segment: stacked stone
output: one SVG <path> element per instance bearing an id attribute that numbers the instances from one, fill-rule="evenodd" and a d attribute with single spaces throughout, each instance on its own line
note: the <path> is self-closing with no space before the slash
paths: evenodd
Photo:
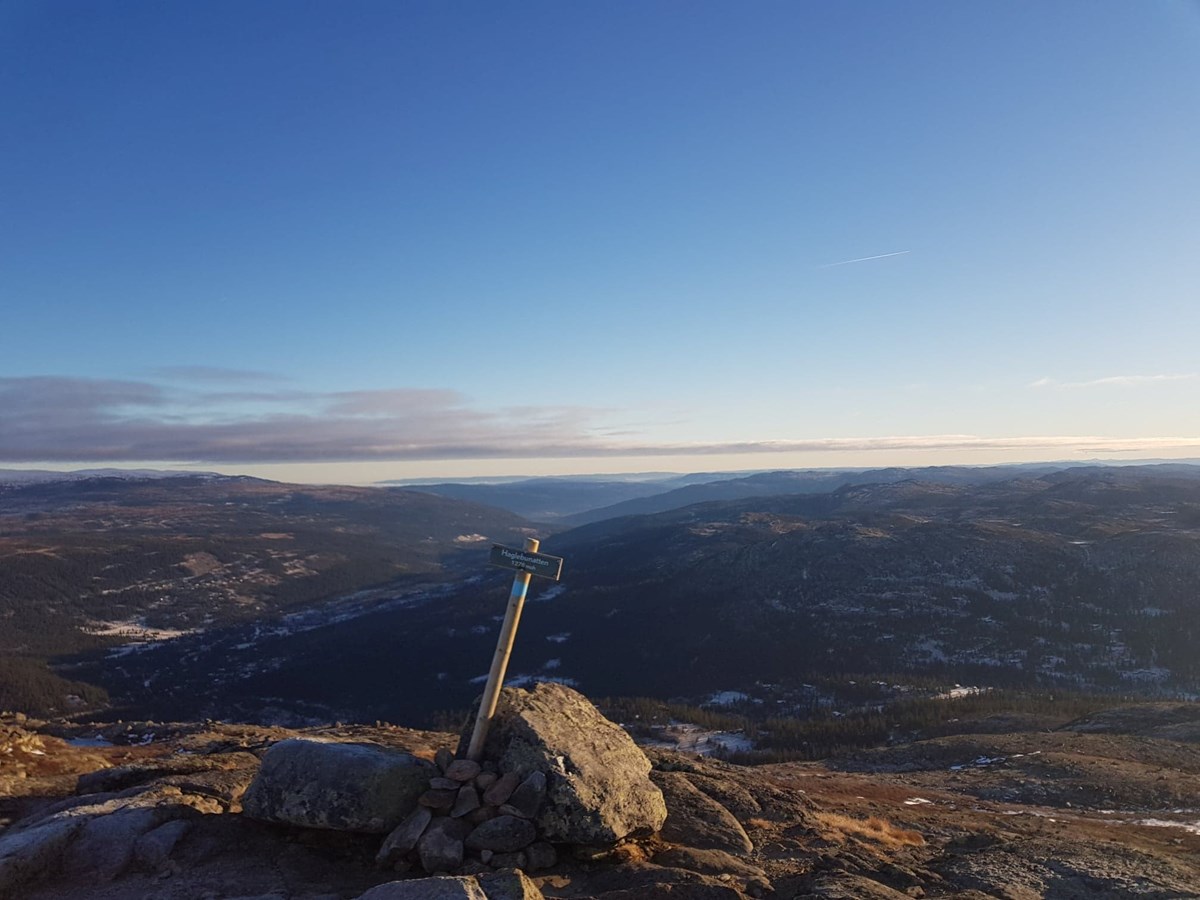
<path id="1" fill-rule="evenodd" d="M 435 759 L 440 774 L 430 779 L 429 788 L 419 797 L 417 807 L 386 838 L 377 856 L 378 865 L 403 872 L 418 866 L 429 874 L 460 872 L 470 874 L 512 868 L 534 871 L 555 865 L 558 856 L 552 844 L 540 839 L 535 821 L 546 797 L 547 781 L 542 771 L 501 773 L 495 761 L 478 762 L 456 758 L 449 750 L 441 749 Z"/>

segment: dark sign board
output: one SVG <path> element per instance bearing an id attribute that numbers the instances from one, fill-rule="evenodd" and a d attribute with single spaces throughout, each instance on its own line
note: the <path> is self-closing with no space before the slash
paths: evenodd
<path id="1" fill-rule="evenodd" d="M 490 565 L 523 571 L 542 577 L 558 580 L 561 573 L 563 558 L 506 547 L 501 545 L 493 545 L 489 561 Z"/>

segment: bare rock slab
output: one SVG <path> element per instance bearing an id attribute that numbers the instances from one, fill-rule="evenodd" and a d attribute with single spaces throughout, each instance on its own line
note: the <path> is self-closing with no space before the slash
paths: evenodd
<path id="1" fill-rule="evenodd" d="M 475 877 L 467 877 L 432 877 L 385 883 L 372 888 L 359 896 L 356 900 L 490 900 Z"/>
<path id="2" fill-rule="evenodd" d="M 381 884 L 360 895 L 356 900 L 545 900 L 544 896 L 535 883 L 520 871 L 504 871 L 474 876 L 446 876 L 412 879 Z"/>
<path id="3" fill-rule="evenodd" d="M 535 883 L 521 871 L 508 870 L 478 876 L 479 882 L 489 900 L 544 900 L 544 896 Z"/>
<path id="4" fill-rule="evenodd" d="M 566 686 L 554 683 L 542 683 L 529 690 L 509 688 L 502 691 L 487 743 L 487 756 L 498 759 L 504 773 L 543 773 L 546 778 L 545 798 L 536 820 L 539 832 L 548 841 L 581 844 L 612 844 L 635 832 L 659 830 L 668 815 L 661 792 L 649 778 L 650 762 L 623 729 L 602 716 L 584 696 Z M 493 803 L 490 789 L 484 799 Z"/>
<path id="5" fill-rule="evenodd" d="M 677 868 L 712 876 L 731 875 L 745 880 L 762 879 L 766 877 L 763 869 L 724 851 L 712 849 L 698 849 L 691 847 L 674 847 L 655 856 L 654 864 Z"/>
<path id="6" fill-rule="evenodd" d="M 391 832 L 416 806 L 418 798 L 427 790 L 430 779 L 438 773 L 433 765 L 406 752 L 369 744 L 343 743 L 306 739 L 287 739 L 272 746 L 263 757 L 259 772 L 242 800 L 244 814 L 263 821 L 323 829 L 371 833 Z"/>
<path id="7" fill-rule="evenodd" d="M 134 849 L 135 859 L 144 866 L 156 869 L 164 865 L 170 857 L 177 844 L 191 828 L 191 823 L 182 819 L 175 819 L 145 833 L 137 839 Z"/>
<path id="8" fill-rule="evenodd" d="M 83 828 L 84 820 L 64 819 L 51 821 L 23 831 L 7 831 L 0 836 L 0 897 L 19 897 L 18 888 L 23 884 L 37 880 L 47 871 L 58 866 L 66 849 L 77 832 Z"/>
<path id="9" fill-rule="evenodd" d="M 656 771 L 653 776 L 655 782 L 662 790 L 669 814 L 660 834 L 665 840 L 695 848 L 720 850 L 736 855 L 744 855 L 753 851 L 753 845 L 742 826 L 728 809 L 695 787 L 683 773 Z"/>

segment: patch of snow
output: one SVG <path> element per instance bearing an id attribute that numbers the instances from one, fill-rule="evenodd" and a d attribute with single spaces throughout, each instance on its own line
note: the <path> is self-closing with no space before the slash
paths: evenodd
<path id="1" fill-rule="evenodd" d="M 699 755 L 712 755 L 717 753 L 738 752 L 753 750 L 753 742 L 741 732 L 731 732 L 707 730 L 696 724 L 673 721 L 668 727 L 658 729 L 661 736 L 651 740 L 639 740 L 638 743 L 645 746 L 695 753 Z"/>
<path id="2" fill-rule="evenodd" d="M 1146 819 L 1136 820 L 1131 824 L 1137 825 L 1155 827 L 1165 827 L 1180 828 L 1190 833 L 1200 835 L 1200 821 L 1192 822 L 1180 822 L 1150 818 Z"/>
<path id="3" fill-rule="evenodd" d="M 744 702 L 750 700 L 750 696 L 743 692 L 735 691 L 722 691 L 713 694 L 706 702 L 706 705 L 724 706 L 729 706 L 735 703 Z"/>
<path id="4" fill-rule="evenodd" d="M 946 692 L 937 695 L 932 699 L 954 699 L 984 693 L 992 689 L 988 687 L 966 686 L 956 685 Z"/>
<path id="5" fill-rule="evenodd" d="M 555 599 L 561 596 L 565 590 L 565 585 L 560 584 L 556 584 L 546 590 L 530 597 L 530 602 L 547 602 Z"/>
<path id="6" fill-rule="evenodd" d="M 98 735 L 90 738 L 86 737 L 78 737 L 67 740 L 68 745 L 76 747 L 103 747 L 112 746 L 112 742 Z"/>
<path id="7" fill-rule="evenodd" d="M 576 680 L 571 678 L 560 676 L 551 676 L 523 674 L 519 674 L 505 680 L 505 686 L 514 687 L 524 687 L 541 682 L 558 683 L 570 687 L 578 687 L 580 683 Z"/>
<path id="8" fill-rule="evenodd" d="M 548 635 L 546 638 L 547 641 L 561 644 L 567 641 L 571 636 L 571 632 L 556 633 L 558 634 Z"/>
<path id="9" fill-rule="evenodd" d="M 940 642 L 931 639 L 927 639 L 914 645 L 913 650 L 925 656 L 929 661 L 940 662 L 944 662 L 948 661 L 948 657 L 942 649 Z"/>

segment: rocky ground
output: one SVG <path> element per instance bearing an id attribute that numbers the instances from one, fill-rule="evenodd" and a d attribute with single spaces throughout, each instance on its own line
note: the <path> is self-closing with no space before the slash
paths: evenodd
<path id="1" fill-rule="evenodd" d="M 669 817 L 661 831 L 600 850 L 561 847 L 554 865 L 528 873 L 544 897 L 615 900 L 738 900 L 745 897 L 902 898 L 1154 898 L 1200 897 L 1200 705 L 1154 704 L 1115 710 L 1073 723 L 1013 722 L 1010 732 L 943 737 L 826 761 L 743 768 L 687 753 L 649 749 L 653 781 L 663 792 Z M 8 718 L 0 719 L 0 896 L 37 900 L 82 897 L 110 900 L 153 898 L 348 900 L 398 878 L 418 877 L 380 869 L 375 860 L 384 836 L 268 824 L 242 815 L 242 799 L 268 747 L 297 735 L 369 743 L 406 750 L 431 762 L 439 749 L 454 749 L 458 736 L 388 726 L 331 726 L 300 731 L 220 723 L 92 725 Z M 529 896 L 497 889 L 486 896 Z"/>

